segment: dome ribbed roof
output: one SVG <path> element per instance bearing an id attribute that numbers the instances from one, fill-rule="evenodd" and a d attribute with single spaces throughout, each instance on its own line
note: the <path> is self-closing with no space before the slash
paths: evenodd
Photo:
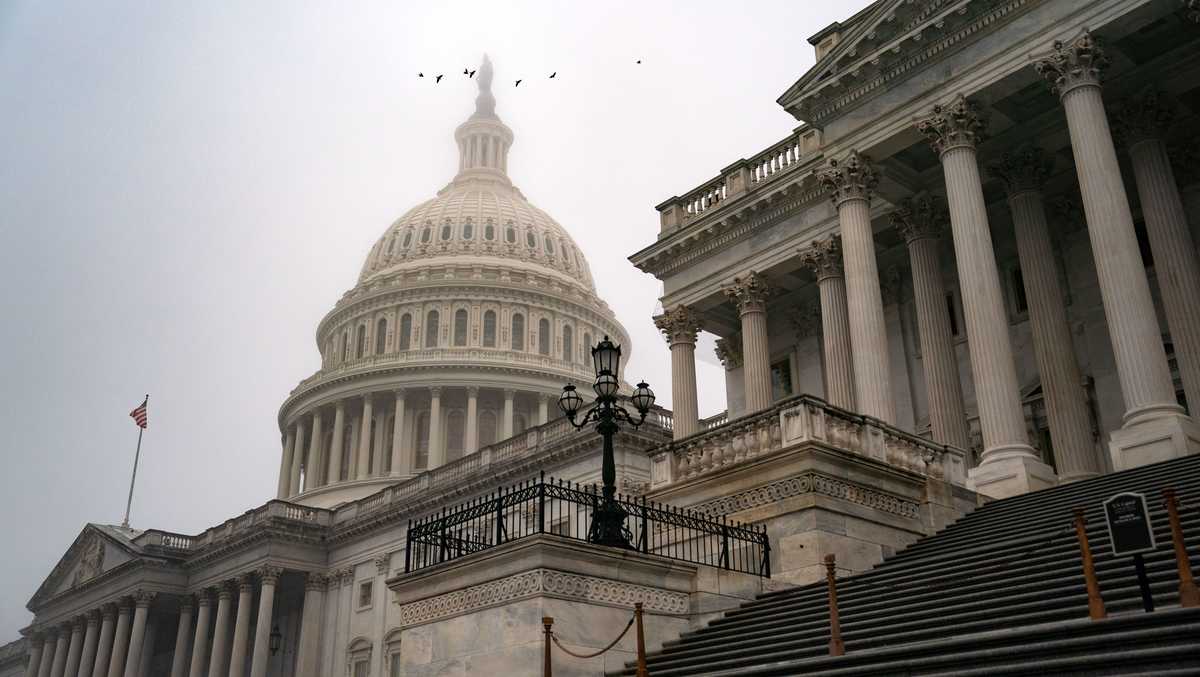
<path id="1" fill-rule="evenodd" d="M 459 147 L 459 170 L 454 180 L 433 198 L 413 208 L 391 224 L 371 250 L 360 273 L 359 284 L 415 261 L 448 257 L 474 256 L 498 258 L 543 268 L 550 274 L 571 279 L 594 294 L 594 285 L 587 262 L 576 244 L 564 228 L 543 211 L 532 205 L 511 182 L 506 172 L 508 151 L 513 141 L 513 133 L 494 113 L 495 100 L 491 93 L 492 67 L 486 56 L 477 80 L 480 90 L 474 114 L 456 130 L 455 137 Z"/>

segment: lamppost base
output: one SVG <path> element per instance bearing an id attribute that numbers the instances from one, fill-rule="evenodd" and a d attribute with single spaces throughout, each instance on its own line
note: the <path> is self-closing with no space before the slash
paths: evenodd
<path id="1" fill-rule="evenodd" d="M 595 544 L 621 548 L 632 549 L 632 534 L 625 526 L 625 520 L 628 513 L 616 501 L 603 503 L 597 507 L 593 515 L 589 532 L 588 541 Z"/>

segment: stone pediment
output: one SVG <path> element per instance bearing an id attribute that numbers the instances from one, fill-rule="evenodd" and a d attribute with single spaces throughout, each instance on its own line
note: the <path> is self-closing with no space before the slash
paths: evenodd
<path id="1" fill-rule="evenodd" d="M 855 106 L 932 63 L 943 60 L 969 41 L 973 41 L 1024 10 L 1046 0 L 882 0 L 855 17 L 852 24 L 840 27 L 839 41 L 822 58 L 776 101 L 798 119 L 820 127 L 850 107 Z"/>
<path id="2" fill-rule="evenodd" d="M 137 557 L 138 549 L 131 539 L 137 535 L 137 531 L 108 525 L 88 524 L 77 537 L 30 600 L 28 607 L 35 608 L 42 601 L 83 585 L 109 571 Z"/>

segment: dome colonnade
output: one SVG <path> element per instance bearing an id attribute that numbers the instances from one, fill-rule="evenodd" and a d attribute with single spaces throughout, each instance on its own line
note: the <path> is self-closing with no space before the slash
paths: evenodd
<path id="1" fill-rule="evenodd" d="M 491 66 L 486 60 L 480 71 L 475 113 L 456 130 L 460 171 L 434 198 L 414 207 L 388 227 L 370 251 L 355 287 L 345 294 L 319 325 L 316 338 L 321 354 L 321 370 L 298 385 L 282 406 L 278 417 L 283 439 L 277 497 L 327 507 L 375 492 L 385 484 L 456 460 L 548 420 L 564 381 L 588 392 L 593 376 L 588 348 L 605 335 L 629 349 L 629 338 L 609 308 L 596 294 L 587 262 L 566 229 L 528 201 L 505 173 L 513 132 L 497 118 L 491 91 Z"/>

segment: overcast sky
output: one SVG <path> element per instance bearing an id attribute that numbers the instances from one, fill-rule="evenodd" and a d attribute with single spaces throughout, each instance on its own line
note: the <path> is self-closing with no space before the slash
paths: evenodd
<path id="1" fill-rule="evenodd" d="M 728 164 L 782 139 L 798 124 L 773 101 L 814 62 L 806 37 L 868 3 L 759 1 L 749 13 L 733 2 L 606 2 L 578 3 L 57 2 L 8 0 L 0 5 L 0 429 L 4 430 L 0 481 L 0 644 L 31 620 L 24 605 L 86 522 L 121 521 L 137 430 L 126 414 L 150 392 L 150 415 L 133 507 L 133 526 L 195 533 L 265 502 L 275 490 L 280 448 L 276 411 L 291 387 L 318 368 L 315 325 L 354 282 L 367 251 L 392 220 L 445 185 L 457 167 L 452 131 L 472 110 L 476 86 L 460 74 L 487 50 L 495 63 L 497 112 L 515 133 L 509 173 L 528 198 L 568 228 L 590 260 L 600 295 L 611 305 L 635 343 L 627 377 L 647 379 L 670 406 L 668 347 L 650 322 L 661 284 L 631 266 L 625 257 L 655 240 L 659 222 L 653 205 L 697 186 Z M 698 351 L 701 415 L 724 409 L 723 373 L 708 344 Z M 447 74 L 439 85 L 416 73 Z"/>

